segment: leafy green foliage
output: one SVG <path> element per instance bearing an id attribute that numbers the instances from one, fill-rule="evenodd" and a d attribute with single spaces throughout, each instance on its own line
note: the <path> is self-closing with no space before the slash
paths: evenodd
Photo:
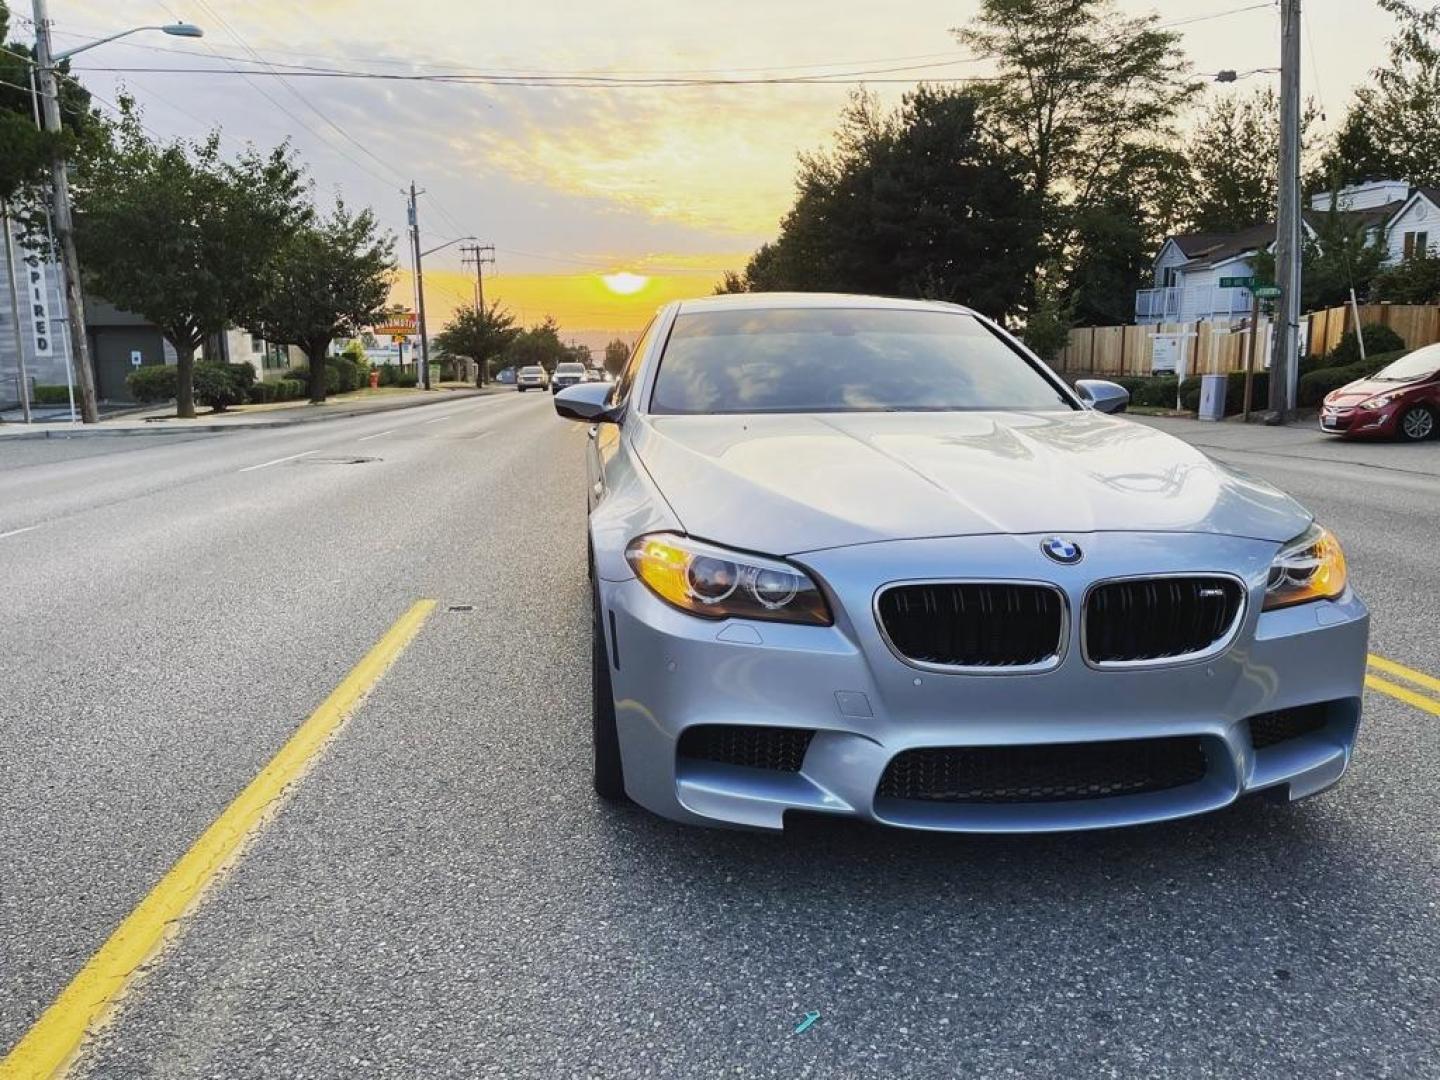
<path id="1" fill-rule="evenodd" d="M 1245 372 L 1229 372 L 1226 379 L 1225 416 L 1243 413 Z M 1183 408 L 1192 411 L 1198 411 L 1202 383 L 1199 376 L 1190 376 L 1180 384 L 1180 398 Z M 1253 373 L 1252 396 L 1252 410 L 1263 410 L 1268 400 L 1269 388 L 1269 371 L 1258 370 Z M 1173 396 L 1168 404 L 1173 404 Z"/>
<path id="2" fill-rule="evenodd" d="M 1367 239 L 1363 224 L 1347 220 L 1345 215 L 1332 211 L 1313 221 L 1317 236 L 1312 240 L 1307 237 L 1302 248 L 1302 310 L 1313 311 L 1341 305 L 1349 301 L 1351 287 L 1360 297 L 1370 294 L 1386 255 L 1384 243 Z M 1275 281 L 1275 260 L 1272 252 L 1260 251 L 1252 260 L 1253 273 L 1261 281 Z"/>
<path id="3" fill-rule="evenodd" d="M 238 365 L 202 362 L 195 365 L 193 375 L 193 389 L 195 400 L 217 412 L 223 412 L 230 406 L 242 404 L 248 400 L 248 386 L 244 372 L 249 372 L 248 379 L 253 382 L 254 370 L 248 364 Z"/>
<path id="4" fill-rule="evenodd" d="M 126 383 L 133 398 L 140 403 L 153 403 L 167 401 L 176 396 L 177 370 L 174 366 L 157 364 L 142 366 L 129 373 L 126 377 Z"/>
<path id="5" fill-rule="evenodd" d="M 1374 279 L 1370 298 L 1379 301 L 1409 304 L 1430 304 L 1440 302 L 1440 257 L 1427 253 L 1415 255 L 1381 271 Z"/>
<path id="6" fill-rule="evenodd" d="M 471 308 L 458 308 L 451 320 L 432 341 L 440 355 L 460 357 L 474 361 L 478 365 L 477 385 L 483 385 L 488 380 L 491 365 L 499 359 L 509 345 L 520 333 L 512 314 L 497 303 L 482 311 Z"/>
<path id="7" fill-rule="evenodd" d="M 1274 88 L 1268 86 L 1245 93 L 1215 97 L 1187 142 L 1186 153 L 1190 174 L 1190 201 L 1185 210 L 1188 229 L 1197 232 L 1227 233 L 1237 231 L 1275 218 L 1278 197 L 1279 97 Z M 1315 106 L 1307 103 L 1302 115 L 1302 157 L 1308 142 L 1307 135 L 1318 115 Z"/>
<path id="8" fill-rule="evenodd" d="M 69 404 L 71 389 L 65 385 L 45 384 L 35 384 L 33 397 L 35 402 L 42 405 L 52 405 Z"/>
<path id="9" fill-rule="evenodd" d="M 1402 352 L 1406 349 L 1406 342 L 1396 331 L 1382 324 L 1372 323 L 1363 325 L 1363 331 L 1366 356 Z M 1327 366 L 1341 366 L 1361 361 L 1359 343 L 1355 330 L 1345 333 L 1327 356 Z"/>
<path id="10" fill-rule="evenodd" d="M 802 156 L 795 205 L 782 222 L 780 238 L 758 251 L 747 267 L 744 284 L 748 289 L 864 292 L 962 301 L 999 318 L 1017 310 L 1026 289 L 1027 271 L 1035 263 L 1035 204 L 1025 193 L 1019 159 L 988 136 L 976 94 L 920 86 L 893 113 L 883 114 L 874 98 L 857 93 L 842 116 L 834 152 Z"/>
<path id="11" fill-rule="evenodd" d="M 1440 186 L 1440 8 L 1420 6 L 1407 0 L 1377 0 L 1381 8 L 1396 18 L 1397 27 L 1389 43 L 1388 63 L 1373 70 L 1368 81 L 1358 88 L 1344 122 L 1320 169 L 1323 180 L 1334 187 L 1367 179 L 1402 178 L 1417 186 Z"/>
<path id="12" fill-rule="evenodd" d="M 1065 301 L 1053 283 L 1054 271 L 1053 266 L 1048 274 L 1042 271 L 1042 280 L 1036 291 L 1036 303 L 1027 320 L 1022 335 L 1026 345 L 1047 363 L 1052 362 L 1067 343 L 1074 318 L 1073 304 Z"/>
<path id="13" fill-rule="evenodd" d="M 623 339 L 615 338 L 606 344 L 603 363 L 606 370 L 615 375 L 619 374 L 623 369 L 629 357 L 631 347 Z"/>
<path id="14" fill-rule="evenodd" d="M 1110 379 L 1125 388 L 1131 395 L 1131 404 L 1139 406 L 1165 408 L 1174 408 L 1177 401 L 1178 380 L 1172 376 L 1117 376 Z"/>
<path id="15" fill-rule="evenodd" d="M 240 321 L 268 341 L 300 347 L 309 360 L 310 401 L 324 401 L 334 368 L 324 361 L 332 340 L 353 337 L 385 316 L 394 268 L 394 236 L 380 232 L 374 214 L 369 208 L 352 214 L 338 197 L 332 211 L 293 230 L 278 248 L 271 265 L 270 288 Z"/>
<path id="16" fill-rule="evenodd" d="M 243 316 L 281 285 L 272 273 L 277 251 L 288 236 L 301 227 L 310 213 L 303 201 L 303 175 L 284 145 L 265 156 L 251 148 L 232 161 L 221 160 L 218 132 L 199 142 L 180 140 L 163 144 L 150 141 L 132 101 L 122 99 L 122 116 L 108 151 L 90 162 L 83 172 L 77 243 L 89 285 L 117 306 L 137 313 L 158 326 L 177 351 L 177 415 L 193 418 L 194 354 L 206 338 L 245 321 Z"/>
<path id="17" fill-rule="evenodd" d="M 570 361 L 574 359 L 569 347 L 559 338 L 559 327 L 553 318 L 547 316 L 543 323 L 526 329 L 516 334 L 505 348 L 502 361 L 504 365 L 517 367 L 531 365 L 541 365 L 551 372 L 558 363 Z"/>

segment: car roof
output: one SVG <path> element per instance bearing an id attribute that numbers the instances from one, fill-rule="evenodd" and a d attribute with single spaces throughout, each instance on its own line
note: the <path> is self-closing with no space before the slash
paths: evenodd
<path id="1" fill-rule="evenodd" d="M 819 308 L 919 310 L 974 314 L 971 308 L 949 302 L 885 297 L 855 294 L 775 292 L 750 292 L 718 295 L 678 301 L 678 311 L 685 314 L 713 310 L 775 310 L 805 308 Z"/>

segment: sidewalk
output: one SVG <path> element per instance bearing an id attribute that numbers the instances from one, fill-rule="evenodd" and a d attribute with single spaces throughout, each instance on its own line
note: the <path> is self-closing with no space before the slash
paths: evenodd
<path id="1" fill-rule="evenodd" d="M 30 425 L 8 422 L 0 426 L 0 440 L 207 433 L 289 426 L 426 406 L 498 393 L 510 388 L 491 385 L 484 389 L 445 387 L 428 391 L 387 388 L 371 397 L 369 391 L 358 391 L 315 405 L 302 401 L 236 407 L 221 413 L 202 412 L 195 420 L 176 419 L 173 404 L 146 410 L 126 410 L 123 415 L 91 425 L 70 424 L 68 408 L 49 418 Z"/>
<path id="2" fill-rule="evenodd" d="M 1234 417 L 1220 422 L 1203 422 L 1189 418 L 1127 415 L 1127 419 L 1150 426 L 1175 436 L 1203 450 L 1240 454 L 1254 454 L 1301 459 L 1322 464 L 1329 462 L 1418 473 L 1433 477 L 1440 474 L 1440 441 L 1435 440 L 1419 443 L 1403 443 L 1395 441 L 1351 441 L 1321 432 L 1313 418 L 1283 426 L 1269 427 L 1259 422 L 1244 424 Z"/>

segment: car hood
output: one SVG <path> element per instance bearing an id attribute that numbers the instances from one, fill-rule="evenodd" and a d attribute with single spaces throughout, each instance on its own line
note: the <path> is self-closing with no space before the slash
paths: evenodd
<path id="1" fill-rule="evenodd" d="M 1369 379 L 1361 379 L 1345 385 L 1327 396 L 1324 403 L 1329 406 L 1350 407 L 1383 393 L 1394 393 L 1412 389 L 1425 380 L 1412 380 L 1408 382 L 1400 382 Z"/>
<path id="2" fill-rule="evenodd" d="M 1188 444 L 1141 424 L 1088 411 L 1067 413 L 847 413 L 726 416 L 655 416 L 632 428 L 633 447 L 688 534 L 760 553 L 787 554 L 884 540 L 1007 533 L 1122 531 L 1212 532 L 1282 542 L 1302 532 L 1311 517 L 1284 493 L 1211 460 Z"/>

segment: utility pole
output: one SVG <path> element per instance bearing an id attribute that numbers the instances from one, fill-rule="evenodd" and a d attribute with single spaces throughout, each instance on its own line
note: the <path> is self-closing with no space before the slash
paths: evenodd
<path id="1" fill-rule="evenodd" d="M 1301 0 L 1280 0 L 1282 48 L 1280 118 L 1281 136 L 1279 155 L 1276 284 L 1281 292 L 1277 305 L 1269 396 L 1270 414 L 1265 421 L 1270 424 L 1285 424 L 1296 406 L 1301 279 L 1300 132 L 1301 22 Z"/>
<path id="2" fill-rule="evenodd" d="M 84 423 L 97 423 L 98 411 L 94 372 L 91 366 L 80 285 L 78 259 L 75 248 L 66 163 L 58 154 L 52 161 L 53 224 L 60 251 L 71 347 L 81 398 L 81 418 Z M 62 128 L 50 38 L 47 0 L 32 0 L 36 37 L 36 64 L 46 130 L 59 134 Z"/>
<path id="3" fill-rule="evenodd" d="M 418 192 L 412 179 L 409 190 L 408 218 L 410 226 L 417 300 L 417 320 L 421 343 L 421 384 L 425 390 L 431 390 L 428 347 L 428 336 L 426 327 L 422 255 L 420 247 L 418 220 L 417 195 L 424 192 Z"/>
<path id="4" fill-rule="evenodd" d="M 495 264 L 495 250 L 493 245 L 462 245 L 459 249 L 462 256 L 462 265 L 467 265 L 473 262 L 476 270 L 476 312 L 482 315 L 485 311 L 483 288 L 483 263 Z"/>

